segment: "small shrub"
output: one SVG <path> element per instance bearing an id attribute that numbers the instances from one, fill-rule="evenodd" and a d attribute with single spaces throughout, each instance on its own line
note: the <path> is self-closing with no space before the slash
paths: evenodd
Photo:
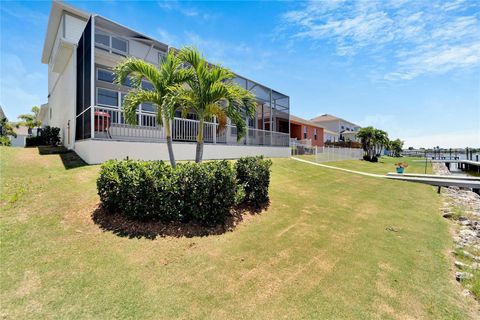
<path id="1" fill-rule="evenodd" d="M 53 127 L 47 126 L 41 130 L 41 144 L 49 145 L 54 146 L 58 145 L 60 142 L 60 138 L 59 134 L 61 129 L 57 127 Z"/>
<path id="2" fill-rule="evenodd" d="M 11 144 L 11 143 L 10 139 L 6 136 L 0 136 L 0 146 L 10 146 Z"/>
<path id="3" fill-rule="evenodd" d="M 371 160 L 371 162 L 375 162 L 374 163 L 378 162 L 378 157 L 377 156 L 373 156 Z"/>
<path id="4" fill-rule="evenodd" d="M 368 155 L 364 155 L 363 158 L 364 161 L 371 161 L 371 157 Z"/>
<path id="5" fill-rule="evenodd" d="M 37 136 L 33 137 L 26 137 L 26 147 L 33 147 L 37 146 L 42 145 L 42 138 L 40 136 Z"/>
<path id="6" fill-rule="evenodd" d="M 130 160 L 116 161 L 112 160 L 106 162 L 102 165 L 97 183 L 98 192 L 103 207 L 110 212 L 118 212 L 139 220 L 157 219 L 165 221 L 189 221 L 193 220 L 208 224 L 222 222 L 229 215 L 231 207 L 235 204 L 235 199 L 237 187 L 235 173 L 230 163 L 226 161 L 217 161 L 198 164 L 192 163 L 180 163 L 175 169 L 161 161 L 140 161 Z"/>
<path id="7" fill-rule="evenodd" d="M 271 160 L 265 159 L 261 156 L 255 157 L 245 157 L 238 160 L 235 165 L 238 183 L 243 187 L 245 193 L 244 198 L 244 203 L 259 208 L 269 201 L 268 193 L 270 178 L 270 169 L 272 164 Z"/>

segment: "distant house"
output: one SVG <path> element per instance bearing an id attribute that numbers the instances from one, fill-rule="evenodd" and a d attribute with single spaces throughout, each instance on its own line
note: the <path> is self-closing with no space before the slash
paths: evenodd
<path id="1" fill-rule="evenodd" d="M 338 142 L 340 139 L 340 134 L 336 132 L 328 130 L 329 129 L 324 129 L 324 142 Z"/>
<path id="2" fill-rule="evenodd" d="M 354 123 L 332 115 L 326 114 L 319 116 L 312 119 L 310 121 L 324 127 L 327 130 L 336 134 L 332 135 L 325 139 L 325 141 L 331 141 L 333 142 L 336 141 L 331 139 L 336 137 L 334 135 L 339 135 L 337 140 L 348 141 L 357 141 L 356 133 L 362 127 Z"/>
<path id="3" fill-rule="evenodd" d="M 12 147 L 22 147 L 22 148 L 26 146 L 26 138 L 30 136 L 28 127 L 24 126 L 20 126 L 18 127 L 14 127 L 14 130 L 17 136 L 16 137 L 12 136 L 9 136 L 10 141 Z"/>
<path id="4" fill-rule="evenodd" d="M 290 115 L 290 132 L 291 144 L 294 145 L 298 144 L 310 146 L 317 146 L 322 147 L 324 144 L 324 127 L 320 125 L 293 115 Z"/>

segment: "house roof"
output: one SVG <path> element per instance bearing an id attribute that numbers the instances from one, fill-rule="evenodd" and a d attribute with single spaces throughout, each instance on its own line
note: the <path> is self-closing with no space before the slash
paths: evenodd
<path id="1" fill-rule="evenodd" d="M 2 106 L 0 106 L 0 121 L 4 120 L 5 118 L 6 120 L 6 116 L 2 108 Z"/>
<path id="2" fill-rule="evenodd" d="M 24 126 L 20 126 L 18 127 L 13 126 L 13 131 L 18 135 L 29 135 L 28 131 L 28 127 Z"/>
<path id="3" fill-rule="evenodd" d="M 355 126 L 360 127 L 360 126 L 354 123 L 338 117 L 328 114 L 323 114 L 325 115 L 318 116 L 312 119 L 310 119 L 310 121 L 315 122 L 325 122 L 339 120 L 350 123 L 351 124 Z"/>
<path id="4" fill-rule="evenodd" d="M 323 128 L 324 130 L 324 127 L 318 124 L 313 122 L 296 116 L 292 114 L 290 114 L 290 121 L 291 121 L 299 123 L 310 126 L 319 128 Z"/>
<path id="5" fill-rule="evenodd" d="M 87 19 L 91 16 L 91 14 L 66 4 L 57 0 L 53 0 L 52 2 L 50 14 L 48 22 L 47 30 L 44 42 L 41 61 L 43 64 L 47 64 L 49 62 L 59 26 L 61 22 L 63 12 L 65 11 L 81 17 Z"/>

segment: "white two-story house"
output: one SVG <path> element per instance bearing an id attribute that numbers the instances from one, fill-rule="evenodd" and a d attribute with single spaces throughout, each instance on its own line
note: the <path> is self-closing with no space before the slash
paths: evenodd
<path id="1" fill-rule="evenodd" d="M 140 58 L 157 66 L 165 56 L 169 49 L 168 45 L 96 14 L 88 13 L 61 2 L 53 1 L 49 18 L 42 56 L 42 63 L 48 64 L 48 103 L 42 106 L 43 124 L 61 128 L 61 140 L 66 147 L 76 151 L 78 155 L 88 163 L 100 163 L 108 159 L 122 159 L 126 157 L 149 160 L 168 158 L 164 128 L 157 124 L 154 105 L 146 103 L 141 105 L 138 110 L 138 125 L 130 125 L 125 122 L 122 109 L 122 101 L 131 88 L 129 81 L 120 86 L 113 83 L 114 76 L 111 70 L 119 61 L 129 56 Z M 264 155 L 268 157 L 286 157 L 290 156 L 289 145 L 289 97 L 263 85 L 238 75 L 235 80 L 239 85 L 255 94 L 257 102 L 257 109 L 254 117 L 244 119 L 248 125 L 248 132 L 244 138 L 238 141 L 236 127 L 229 124 L 225 130 L 218 130 L 218 124 L 214 122 L 205 124 L 205 136 L 204 159 L 236 158 L 249 155 Z M 194 159 L 198 123 L 193 113 L 184 120 L 178 113 L 172 124 L 172 130 L 175 154 L 178 160 L 190 160 Z M 142 86 L 148 89 L 152 85 L 145 81 Z"/>
<path id="2" fill-rule="evenodd" d="M 356 134 L 361 127 L 359 125 L 335 116 L 327 114 L 322 115 L 311 119 L 310 121 L 322 126 L 329 132 L 324 137 L 326 143 L 328 141 L 333 142 L 341 140 L 344 141 L 358 141 Z"/>

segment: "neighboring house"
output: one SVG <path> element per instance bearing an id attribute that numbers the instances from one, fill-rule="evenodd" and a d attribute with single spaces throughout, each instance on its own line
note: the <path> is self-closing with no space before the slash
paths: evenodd
<path id="1" fill-rule="evenodd" d="M 134 56 L 156 65 L 164 58 L 169 49 L 168 45 L 98 15 L 88 13 L 60 2 L 53 1 L 42 56 L 42 63 L 48 64 L 48 104 L 41 107 L 43 124 L 61 128 L 61 140 L 65 146 L 76 151 L 87 163 L 99 163 L 112 158 L 122 159 L 126 157 L 149 160 L 154 159 L 168 159 L 168 155 L 163 128 L 157 126 L 154 107 L 147 103 L 140 105 L 138 112 L 138 126 L 125 124 L 122 108 L 123 98 L 131 88 L 128 82 L 121 86 L 113 84 L 112 68 L 122 59 L 127 56 Z M 289 97 L 263 85 L 237 75 L 235 80 L 239 85 L 254 93 L 257 99 L 257 108 L 254 118 L 244 120 L 249 125 L 246 137 L 237 142 L 236 127 L 228 125 L 226 129 L 219 132 L 217 123 L 205 123 L 205 138 L 204 159 L 235 158 L 250 155 L 264 155 L 270 157 L 286 157 L 290 155 L 289 144 Z M 172 125 L 175 154 L 178 160 L 193 160 L 195 152 L 195 146 L 198 124 L 193 113 L 186 119 L 181 119 L 178 113 Z M 152 84 L 144 82 L 144 87 L 148 89 Z"/>
<path id="2" fill-rule="evenodd" d="M 340 134 L 336 132 L 331 131 L 327 129 L 324 129 L 324 142 L 338 142 L 340 139 Z"/>
<path id="3" fill-rule="evenodd" d="M 351 141 L 358 141 L 356 134 L 361 127 L 359 125 L 335 116 L 326 114 L 319 116 L 309 120 L 324 127 L 328 130 L 337 134 L 338 134 L 339 140 L 346 141 L 350 140 Z"/>
<path id="4" fill-rule="evenodd" d="M 20 147 L 24 148 L 26 145 L 26 138 L 30 136 L 28 127 L 24 126 L 20 126 L 18 127 L 14 127 L 14 132 L 15 132 L 17 136 L 16 137 L 12 136 L 9 136 L 10 141 L 12 147 Z"/>
<path id="5" fill-rule="evenodd" d="M 318 146 L 322 147 L 324 144 L 324 127 L 321 126 L 308 120 L 297 117 L 291 114 L 290 117 L 290 136 L 292 145 L 299 144 L 309 146 Z"/>

